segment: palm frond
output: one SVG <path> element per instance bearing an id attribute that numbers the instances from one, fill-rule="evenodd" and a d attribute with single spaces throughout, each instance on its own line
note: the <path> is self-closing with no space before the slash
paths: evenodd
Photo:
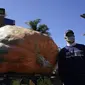
<path id="1" fill-rule="evenodd" d="M 36 31 L 39 31 L 40 33 L 47 34 L 49 36 L 51 35 L 48 31 L 49 31 L 49 29 L 48 26 L 46 24 L 39 24 L 41 22 L 41 19 L 36 19 L 37 20 L 29 21 L 29 22 L 25 22 L 27 25 L 30 26 L 32 30 L 32 29 Z M 39 24 L 39 25 L 38 25 Z"/>
<path id="2" fill-rule="evenodd" d="M 81 18 L 85 18 L 85 14 L 83 14 L 79 16 L 83 17 Z"/>
<path id="3" fill-rule="evenodd" d="M 43 32 L 43 33 L 49 30 L 48 26 L 44 24 L 40 24 L 42 25 L 39 25 L 38 30 L 39 31 Z"/>
<path id="4" fill-rule="evenodd" d="M 85 34 L 82 35 L 85 36 Z"/>
<path id="5" fill-rule="evenodd" d="M 35 25 L 36 24 L 39 24 L 41 21 L 41 19 L 37 19 L 33 21 Z"/>

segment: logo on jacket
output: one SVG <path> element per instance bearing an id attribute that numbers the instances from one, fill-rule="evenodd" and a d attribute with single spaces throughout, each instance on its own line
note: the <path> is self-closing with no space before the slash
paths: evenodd
<path id="1" fill-rule="evenodd" d="M 72 51 L 66 52 L 66 58 L 78 57 L 82 58 L 80 57 L 84 56 L 84 52 L 81 50 L 74 50 Z"/>

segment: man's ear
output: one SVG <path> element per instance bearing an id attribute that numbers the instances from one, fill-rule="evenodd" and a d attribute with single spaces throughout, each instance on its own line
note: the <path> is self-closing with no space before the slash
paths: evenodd
<path id="1" fill-rule="evenodd" d="M 64 39 L 67 39 L 67 37 L 64 37 Z"/>

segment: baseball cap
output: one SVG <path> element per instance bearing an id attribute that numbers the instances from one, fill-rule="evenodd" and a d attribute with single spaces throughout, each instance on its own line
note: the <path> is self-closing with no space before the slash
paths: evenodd
<path id="1" fill-rule="evenodd" d="M 70 37 L 68 36 L 74 36 L 74 32 L 72 30 L 68 30 L 66 31 L 64 36 L 66 37 L 66 36 Z"/>

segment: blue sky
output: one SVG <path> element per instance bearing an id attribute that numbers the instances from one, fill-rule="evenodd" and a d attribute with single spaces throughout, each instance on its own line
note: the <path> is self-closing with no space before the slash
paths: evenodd
<path id="1" fill-rule="evenodd" d="M 51 30 L 49 30 L 51 34 L 53 39 L 58 46 L 63 47 L 67 44 L 66 43 L 64 39 L 64 34 L 65 30 L 70 29 L 71 29 L 75 32 L 76 38 L 76 42 L 80 43 L 85 44 L 85 37 L 82 35 L 85 31 L 85 19 L 81 18 L 80 15 L 81 14 L 85 12 L 85 0 L 0 0 L 0 7 L 4 7 L 6 10 L 7 16 L 8 14 L 7 18 L 13 19 L 16 20 L 16 24 L 17 26 L 28 27 L 24 22 L 32 20 L 39 18 L 42 19 L 41 23 L 43 23 L 47 24 L 50 29 Z"/>

